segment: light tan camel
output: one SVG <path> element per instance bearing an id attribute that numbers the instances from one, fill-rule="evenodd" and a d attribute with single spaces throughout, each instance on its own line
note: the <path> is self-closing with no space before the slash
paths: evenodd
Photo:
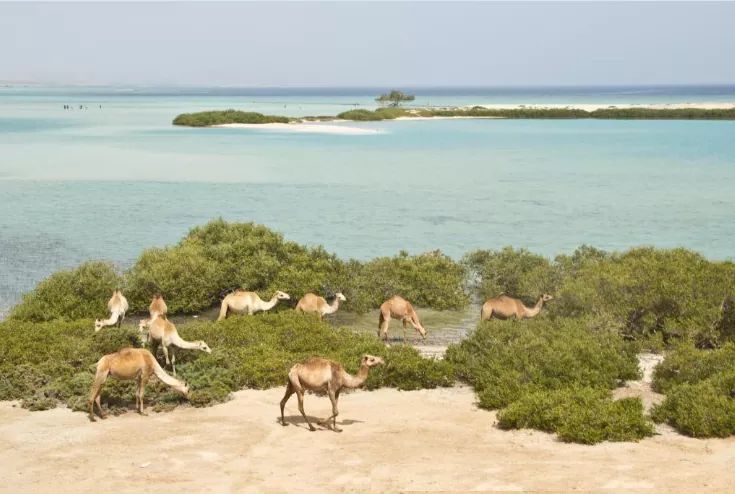
<path id="1" fill-rule="evenodd" d="M 316 313 L 320 320 L 326 315 L 335 313 L 338 309 L 341 301 L 346 301 L 346 297 L 340 292 L 337 292 L 332 303 L 328 304 L 324 298 L 311 293 L 305 294 L 298 302 L 295 308 L 296 311 L 308 313 Z"/>
<path id="2" fill-rule="evenodd" d="M 361 360 L 361 366 L 356 376 L 349 375 L 339 363 L 327 359 L 316 357 L 295 365 L 290 369 L 285 394 L 280 403 L 281 415 L 281 422 L 283 426 L 289 425 L 285 422 L 284 412 L 285 404 L 293 393 L 297 393 L 299 410 L 312 432 L 316 430 L 307 417 L 304 410 L 304 394 L 307 390 L 327 393 L 332 403 L 332 415 L 317 424 L 321 425 L 328 424 L 329 420 L 333 420 L 333 431 L 342 432 L 336 425 L 336 418 L 338 414 L 338 399 L 342 388 L 353 389 L 361 387 L 367 378 L 370 368 L 384 363 L 382 358 L 369 355 L 364 355 Z"/>
<path id="3" fill-rule="evenodd" d="M 174 347 L 185 349 L 193 349 L 211 353 L 211 350 L 205 342 L 200 340 L 189 342 L 180 337 L 174 324 L 168 320 L 164 314 L 151 320 L 144 320 L 140 322 L 139 328 L 144 335 L 143 337 L 144 343 L 153 342 L 159 343 L 162 347 L 166 362 L 166 365 L 171 365 L 174 377 L 176 375 Z M 146 327 L 148 331 L 146 336 L 145 332 Z"/>
<path id="4" fill-rule="evenodd" d="M 119 328 L 123 321 L 125 316 L 125 314 L 129 307 L 127 299 L 123 296 L 121 291 L 118 289 L 114 291 L 107 305 L 111 314 L 109 318 L 101 320 L 96 318 L 95 323 L 95 330 L 96 332 L 107 326 L 112 326 L 116 324 Z"/>
<path id="5" fill-rule="evenodd" d="M 290 300 L 290 296 L 286 293 L 282 291 L 276 291 L 268 302 L 263 301 L 257 293 L 249 291 L 238 290 L 228 295 L 223 299 L 219 316 L 217 320 L 219 321 L 226 318 L 229 312 L 233 312 L 240 313 L 245 312 L 249 315 L 259 311 L 267 311 L 271 309 L 281 300 Z"/>
<path id="6" fill-rule="evenodd" d="M 151 321 L 160 315 L 167 315 L 167 306 L 161 294 L 155 294 L 149 307 L 149 312 Z"/>
<path id="7" fill-rule="evenodd" d="M 90 420 L 95 421 L 94 414 L 94 404 L 96 404 L 101 418 L 106 418 L 106 414 L 102 411 L 100 400 L 102 388 L 108 376 L 123 380 L 136 380 L 137 384 L 136 399 L 136 409 L 141 415 L 145 415 L 143 400 L 144 388 L 151 375 L 155 374 L 158 379 L 186 396 L 188 395 L 188 385 L 168 375 L 161 367 L 149 351 L 141 348 L 124 348 L 119 351 L 103 356 L 97 363 L 96 375 L 92 386 L 88 402 Z"/>
<path id="8" fill-rule="evenodd" d="M 521 300 L 504 295 L 494 298 L 488 299 L 483 305 L 481 311 L 481 321 L 489 320 L 493 318 L 504 319 L 514 318 L 518 320 L 535 317 L 541 310 L 545 302 L 553 300 L 552 296 L 548 294 L 543 294 L 538 300 L 534 307 L 530 308 L 526 307 Z"/>
<path id="9" fill-rule="evenodd" d="M 378 336 L 387 341 L 388 335 L 388 330 L 391 318 L 400 319 L 403 325 L 404 333 L 403 339 L 405 344 L 407 324 L 410 323 L 425 341 L 426 336 L 426 332 L 410 302 L 400 296 L 395 295 L 383 303 L 380 308 L 378 331 Z"/>

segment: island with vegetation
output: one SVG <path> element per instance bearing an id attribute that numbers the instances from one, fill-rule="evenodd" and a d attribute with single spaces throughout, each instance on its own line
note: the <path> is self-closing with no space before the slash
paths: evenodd
<path id="1" fill-rule="evenodd" d="M 735 262 L 709 260 L 687 249 L 636 248 L 623 252 L 608 252 L 586 246 L 551 259 L 522 249 L 478 250 L 456 261 L 438 251 L 415 255 L 405 253 L 365 261 L 345 260 L 319 247 L 302 246 L 261 225 L 216 220 L 194 229 L 175 246 L 147 249 L 126 271 L 106 262 L 87 262 L 76 268 L 51 275 L 25 296 L 0 325 L 0 400 L 20 400 L 21 406 L 37 411 L 64 404 L 74 410 L 84 410 L 99 357 L 127 346 L 143 346 L 137 326 L 127 322 L 138 314 L 146 318 L 151 297 L 163 293 L 182 339 L 207 341 L 212 352 L 178 352 L 177 373 L 190 387 L 188 401 L 159 383 L 150 386 L 146 401 L 161 412 L 186 403 L 200 408 L 228 400 L 232 392 L 245 388 L 263 389 L 282 385 L 291 365 L 313 355 L 336 359 L 351 373 L 356 372 L 361 354 L 380 356 L 387 364 L 374 369 L 366 380 L 366 388 L 392 387 L 404 390 L 447 387 L 463 381 L 474 388 L 480 408 L 497 411 L 500 429 L 530 428 L 556 433 L 562 440 L 589 444 L 605 441 L 636 441 L 654 434 L 655 422 L 665 423 L 692 437 L 725 437 L 735 435 Z M 441 360 L 426 358 L 411 344 L 385 344 L 377 337 L 377 310 L 385 300 L 398 293 L 412 302 L 420 314 L 430 310 L 477 314 L 476 328 L 449 344 Z M 472 303 L 502 294 L 518 297 L 529 307 L 541 293 L 552 293 L 554 298 L 530 319 L 521 321 L 481 320 Z M 216 310 L 224 295 L 240 288 L 255 291 L 265 300 L 279 289 L 290 294 L 293 302 L 283 301 L 265 314 L 234 316 L 216 323 Z M 292 304 L 307 292 L 347 296 L 339 312 L 370 315 L 370 324 L 336 324 L 294 311 Z M 661 403 L 648 411 L 639 396 L 614 395 L 628 381 L 640 379 L 638 354 L 652 351 L 664 356 L 653 376 L 653 389 L 661 394 Z M 110 294 L 121 286 L 131 305 L 123 327 L 93 331 L 94 318 L 105 315 Z M 102 404 L 111 411 L 125 411 L 135 402 L 129 385 L 123 382 L 106 387 Z M 442 334 L 443 327 L 427 325 L 430 339 Z"/>

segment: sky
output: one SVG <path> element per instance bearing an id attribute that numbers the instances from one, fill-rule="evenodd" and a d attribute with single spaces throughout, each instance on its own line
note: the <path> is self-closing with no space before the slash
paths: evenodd
<path id="1" fill-rule="evenodd" d="M 23 81 L 47 83 L 266 86 L 518 86 L 571 85 L 721 84 L 735 83 L 735 28 L 735 3 L 678 2 L 576 3 L 351 2 L 145 3 L 0 3 L 0 81 Z"/>

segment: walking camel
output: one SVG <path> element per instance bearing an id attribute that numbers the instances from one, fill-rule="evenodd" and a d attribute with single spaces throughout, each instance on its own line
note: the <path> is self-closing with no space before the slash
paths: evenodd
<path id="1" fill-rule="evenodd" d="M 285 404 L 293 393 L 297 394 L 299 411 L 304 418 L 311 431 L 317 430 L 309 421 L 304 410 L 304 394 L 306 390 L 326 392 L 332 404 L 332 415 L 322 421 L 316 422 L 320 425 L 328 424 L 331 418 L 334 432 L 339 432 L 343 430 L 336 427 L 336 418 L 338 414 L 338 403 L 339 395 L 342 389 L 355 389 L 361 387 L 367 378 L 371 368 L 385 363 L 382 358 L 370 355 L 364 355 L 361 360 L 361 366 L 356 376 L 349 375 L 339 363 L 324 358 L 316 357 L 307 360 L 302 363 L 296 364 L 290 369 L 285 394 L 280 404 L 282 426 L 287 426 L 284 415 Z"/>
<path id="2" fill-rule="evenodd" d="M 502 320 L 512 318 L 518 320 L 535 317 L 541 310 L 545 302 L 553 300 L 553 296 L 544 293 L 538 300 L 534 307 L 530 308 L 525 306 L 521 300 L 504 295 L 494 298 L 488 299 L 483 305 L 481 311 L 481 321 L 489 320 L 493 318 L 497 318 Z"/>
<path id="3" fill-rule="evenodd" d="M 298 302 L 295 308 L 296 311 L 308 313 L 316 313 L 321 321 L 324 315 L 334 314 L 338 310 L 340 303 L 346 301 L 346 297 L 340 292 L 337 292 L 332 303 L 328 304 L 324 298 L 311 293 L 305 294 Z"/>
<path id="4" fill-rule="evenodd" d="M 95 330 L 96 332 L 107 326 L 112 326 L 117 324 L 118 329 L 121 325 L 129 306 L 127 300 L 119 289 L 116 289 L 108 302 L 107 306 L 111 314 L 109 318 L 101 320 L 96 318 L 95 323 Z"/>
<path id="5" fill-rule="evenodd" d="M 403 325 L 404 333 L 403 339 L 405 344 L 407 324 L 410 323 L 425 341 L 426 336 L 426 332 L 410 302 L 400 296 L 395 295 L 383 303 L 380 307 L 378 330 L 378 337 L 386 341 L 388 338 L 388 329 L 390 324 L 391 318 L 400 319 Z"/>
<path id="6" fill-rule="evenodd" d="M 267 311 L 271 309 L 281 300 L 290 300 L 290 296 L 286 293 L 282 291 L 276 291 L 268 302 L 263 301 L 257 293 L 249 291 L 238 290 L 226 296 L 222 301 L 218 321 L 225 319 L 229 312 L 236 312 L 240 313 L 245 312 L 249 315 L 259 311 Z"/>
<path id="7" fill-rule="evenodd" d="M 161 344 L 167 365 L 171 365 L 174 377 L 176 376 L 174 347 L 185 349 L 193 349 L 211 353 L 211 350 L 205 342 L 200 340 L 189 342 L 180 337 L 174 324 L 168 320 L 165 315 L 161 315 L 153 319 L 141 321 L 139 328 L 142 332 L 147 326 L 148 330 L 148 336 L 143 338 L 147 342 L 156 342 Z"/>
<path id="8" fill-rule="evenodd" d="M 101 407 L 100 397 L 103 386 L 109 376 L 124 380 L 136 380 L 137 385 L 136 396 L 136 411 L 145 416 L 143 398 L 145 386 L 151 375 L 155 374 L 159 380 L 188 397 L 188 385 L 170 376 L 163 370 L 154 357 L 148 350 L 137 348 L 123 348 L 117 352 L 105 355 L 98 361 L 96 373 L 88 401 L 90 421 L 95 421 L 94 412 L 94 407 L 96 403 L 101 419 L 107 418 Z"/>
<path id="9" fill-rule="evenodd" d="M 152 320 L 161 315 L 167 315 L 167 306 L 161 294 L 155 294 L 152 299 L 149 309 L 150 319 Z"/>

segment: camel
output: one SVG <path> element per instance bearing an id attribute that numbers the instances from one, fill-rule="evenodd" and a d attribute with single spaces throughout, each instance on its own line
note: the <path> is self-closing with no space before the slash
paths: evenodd
<path id="1" fill-rule="evenodd" d="M 553 300 L 552 296 L 548 294 L 544 294 L 540 297 L 533 308 L 526 307 L 521 300 L 503 294 L 496 298 L 488 299 L 483 305 L 481 311 L 481 321 L 489 320 L 494 317 L 502 320 L 512 318 L 518 320 L 535 317 L 541 310 L 545 302 Z"/>
<path id="2" fill-rule="evenodd" d="M 160 315 L 167 315 L 167 306 L 161 294 L 155 294 L 149 307 L 149 312 L 151 321 Z"/>
<path id="3" fill-rule="evenodd" d="M 332 427 L 335 432 L 343 431 L 336 426 L 336 418 L 338 414 L 338 399 L 342 388 L 353 389 L 361 387 L 367 378 L 370 368 L 380 365 L 385 363 L 382 358 L 370 355 L 364 355 L 361 360 L 361 366 L 356 376 L 349 375 L 339 363 L 326 359 L 317 357 L 309 359 L 302 363 L 296 364 L 290 369 L 285 394 L 280 403 L 282 425 L 287 426 L 284 415 L 285 404 L 293 393 L 297 393 L 299 410 L 312 432 L 316 430 L 307 417 L 304 410 L 304 394 L 305 390 L 321 392 L 327 392 L 332 404 L 332 415 L 317 424 L 321 425 L 328 424 L 329 420 L 333 421 Z"/>
<path id="4" fill-rule="evenodd" d="M 399 319 L 402 321 L 404 332 L 404 344 L 406 340 L 406 332 L 407 324 L 410 323 L 425 341 L 426 335 L 426 331 L 420 322 L 417 314 L 410 303 L 400 296 L 395 295 L 383 303 L 380 308 L 378 331 L 378 337 L 380 338 L 382 333 L 382 338 L 387 341 L 388 330 L 391 318 Z"/>
<path id="5" fill-rule="evenodd" d="M 116 325 L 119 328 L 124 320 L 125 314 L 129 307 L 127 299 L 122 294 L 122 292 L 117 288 L 108 302 L 107 306 L 111 314 L 109 318 L 104 320 L 96 319 L 95 322 L 95 330 L 96 332 L 103 328 L 103 327 Z"/>
<path id="6" fill-rule="evenodd" d="M 170 376 L 163 370 L 149 350 L 137 348 L 123 348 L 117 352 L 105 355 L 98 361 L 96 373 L 88 401 L 89 409 L 89 417 L 91 421 L 95 421 L 94 412 L 94 404 L 96 404 L 101 418 L 105 420 L 106 416 L 101 407 L 100 397 L 103 386 L 109 375 L 122 380 L 136 380 L 137 384 L 136 399 L 136 409 L 141 415 L 145 415 L 143 400 L 144 388 L 151 375 L 155 374 L 163 383 L 188 396 L 188 385 Z"/>
<path id="7" fill-rule="evenodd" d="M 143 338 L 145 342 L 158 342 L 161 344 L 167 365 L 171 365 L 173 371 L 173 375 L 176 376 L 175 361 L 175 355 L 172 347 L 176 347 L 184 349 L 195 349 L 211 354 L 211 350 L 205 342 L 200 340 L 191 342 L 186 341 L 180 337 L 174 324 L 169 321 L 165 315 L 159 315 L 158 317 L 148 320 L 144 320 L 140 322 L 139 327 L 142 333 L 147 327 L 149 333 Z M 171 355 L 169 359 L 169 351 Z"/>
<path id="8" fill-rule="evenodd" d="M 340 301 L 346 301 L 346 297 L 341 292 L 337 292 L 332 303 L 328 304 L 324 298 L 311 293 L 305 294 L 298 302 L 295 309 L 296 311 L 308 313 L 316 313 L 320 320 L 326 315 L 335 313 L 339 307 Z"/>
<path id="9" fill-rule="evenodd" d="M 286 293 L 282 291 L 276 291 L 268 302 L 263 301 L 257 293 L 243 290 L 238 290 L 228 295 L 223 299 L 219 316 L 217 320 L 219 321 L 226 318 L 229 312 L 245 312 L 249 315 L 259 311 L 267 311 L 271 309 L 281 300 L 290 300 L 290 296 Z"/>

